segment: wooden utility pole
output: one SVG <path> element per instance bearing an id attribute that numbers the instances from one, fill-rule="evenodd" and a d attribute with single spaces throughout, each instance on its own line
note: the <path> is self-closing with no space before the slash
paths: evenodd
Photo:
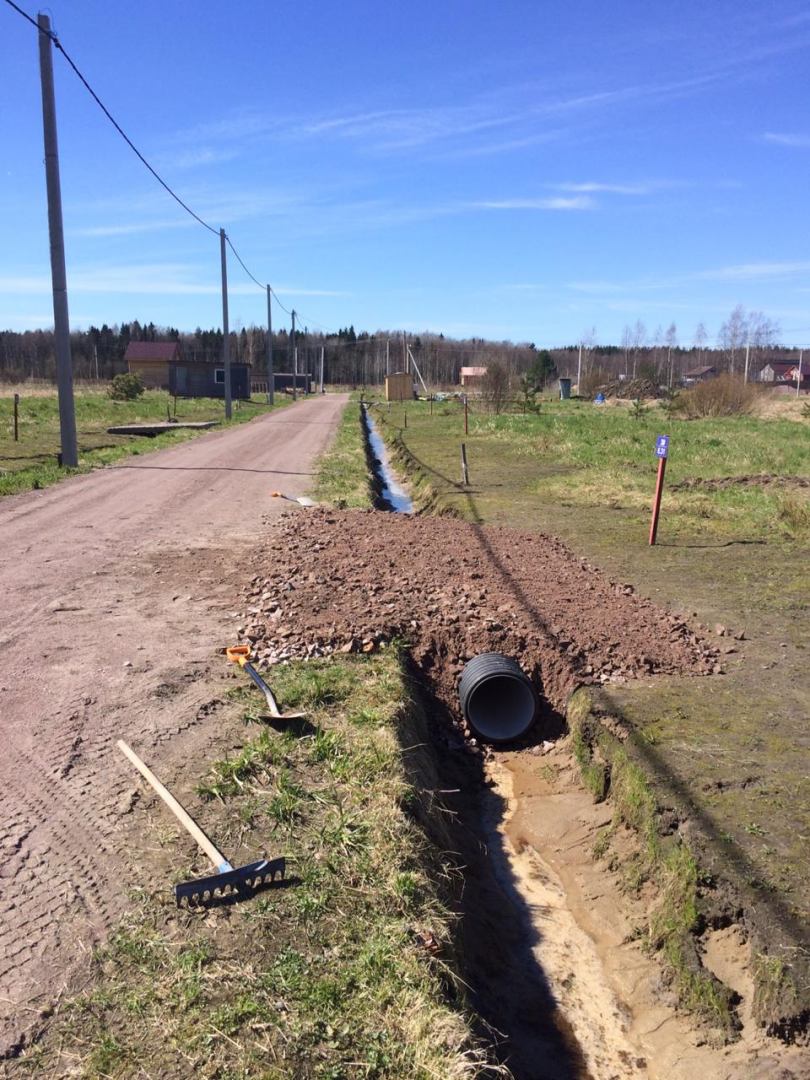
<path id="1" fill-rule="evenodd" d="M 267 335 L 266 356 L 267 378 L 268 383 L 267 390 L 267 404 L 274 405 L 274 380 L 273 357 L 272 319 L 271 300 L 272 292 L 269 283 L 266 287 L 267 295 Z"/>
<path id="2" fill-rule="evenodd" d="M 581 397 L 581 379 L 582 357 L 582 341 L 579 344 L 578 356 L 577 379 L 577 395 Z"/>
<path id="3" fill-rule="evenodd" d="M 746 340 L 745 354 L 744 377 L 744 382 L 747 383 L 749 375 L 749 367 L 750 345 L 750 338 Z"/>
<path id="4" fill-rule="evenodd" d="M 321 394 L 325 393 L 324 388 L 324 359 L 325 347 L 321 344 L 320 351 L 320 358 L 319 381 L 319 389 Z"/>
<path id="5" fill-rule="evenodd" d="M 225 420 L 231 419 L 232 413 L 230 354 L 228 302 L 227 277 L 226 235 L 224 228 L 220 228 L 221 268 L 222 301 L 223 319 L 223 348 L 222 352 L 224 375 L 224 386 Z"/>
<path id="6" fill-rule="evenodd" d="M 390 339 L 386 338 L 386 352 L 385 371 L 386 377 L 390 372 Z"/>
<path id="7" fill-rule="evenodd" d="M 408 364 L 407 347 L 406 338 L 406 334 L 403 330 L 402 336 L 403 350 L 403 371 L 408 372 L 409 368 Z"/>
<path id="8" fill-rule="evenodd" d="M 297 400 L 297 381 L 298 373 L 297 352 L 295 322 L 296 314 L 292 309 L 291 316 L 291 322 L 292 326 L 291 335 L 291 341 L 293 368 L 293 400 Z"/>
<path id="9" fill-rule="evenodd" d="M 51 49 L 53 37 L 48 16 L 40 13 L 38 17 L 40 69 L 48 214 L 54 319 L 54 331 L 61 444 L 61 464 L 66 467 L 77 467 L 78 461 L 67 289 L 54 87 Z"/>

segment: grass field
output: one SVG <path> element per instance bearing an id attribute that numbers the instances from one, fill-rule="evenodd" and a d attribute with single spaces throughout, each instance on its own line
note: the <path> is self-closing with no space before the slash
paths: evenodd
<path id="1" fill-rule="evenodd" d="M 187 864 L 188 843 L 181 842 L 161 811 L 142 817 L 150 848 L 163 849 L 167 873 L 157 873 L 154 885 L 135 896 L 130 915 L 96 957 L 92 986 L 59 1006 L 45 1039 L 23 1056 L 19 1069 L 32 1075 L 253 1077 L 374 1078 L 457 1078 L 490 1075 L 471 1031 L 461 985 L 453 976 L 452 920 L 445 900 L 459 876 L 450 858 L 429 842 L 413 818 L 427 782 L 418 772 L 424 720 L 411 700 L 395 647 L 377 656 L 294 664 L 274 670 L 274 686 L 284 706 L 307 711 L 307 720 L 278 732 L 261 722 L 261 696 L 242 682 L 228 692 L 232 715 L 219 736 L 235 750 L 213 762 L 198 776 L 196 793 L 182 796 L 237 863 L 284 854 L 288 860 L 287 887 L 270 889 L 252 902 L 179 918 L 169 897 L 169 882 L 211 872 L 203 856 Z"/>
<path id="2" fill-rule="evenodd" d="M 610 687 L 610 697 L 634 725 L 646 749 L 646 766 L 667 784 L 733 865 L 776 943 L 785 927 L 806 928 L 810 910 L 810 795 L 808 714 L 810 710 L 810 549 L 810 423 L 797 412 L 795 419 L 746 417 L 698 421 L 672 420 L 656 406 L 636 418 L 628 407 L 600 409 L 583 402 L 544 403 L 538 416 L 471 414 L 469 435 L 464 435 L 463 412 L 457 403 L 429 406 L 422 402 L 401 406 L 377 409 L 403 474 L 413 476 L 417 501 L 476 520 L 557 534 L 610 575 L 684 615 L 723 649 L 723 674 L 709 678 L 664 679 Z M 647 538 L 656 471 L 655 436 L 666 432 L 671 439 L 658 545 L 649 547 Z M 460 482 L 460 443 L 466 441 L 471 484 L 465 489 Z"/>
<path id="3" fill-rule="evenodd" d="M 107 427 L 128 423 L 166 421 L 169 414 L 174 415 L 174 401 L 165 391 L 146 391 L 139 399 L 129 402 L 113 402 L 103 390 L 81 388 L 74 394 L 79 458 L 78 471 L 58 467 L 56 455 L 60 449 L 58 402 L 54 388 L 35 387 L 30 394 L 23 385 L 16 388 L 21 396 L 19 408 L 19 441 L 13 441 L 13 396 L 11 391 L 0 396 L 0 496 L 45 487 L 69 475 L 107 464 L 129 455 L 149 452 L 198 436 L 200 431 L 183 429 L 153 437 L 107 435 Z M 181 422 L 216 420 L 224 425 L 224 406 L 221 400 L 205 398 L 189 399 L 177 399 L 177 420 Z M 251 402 L 235 402 L 231 424 L 243 422 L 271 408 L 265 404 L 263 395 L 255 395 Z M 288 399 L 278 396 L 276 408 L 286 403 Z"/>

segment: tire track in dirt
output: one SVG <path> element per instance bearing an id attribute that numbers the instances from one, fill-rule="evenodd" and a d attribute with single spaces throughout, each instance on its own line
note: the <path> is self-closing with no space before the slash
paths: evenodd
<path id="1" fill-rule="evenodd" d="M 240 580 L 240 553 L 256 540 L 264 517 L 283 509 L 270 495 L 273 488 L 301 494 L 309 482 L 314 461 L 330 440 L 346 398 L 338 395 L 304 401 L 287 410 L 153 454 L 0 503 L 0 709 L 0 1060 L 16 1054 L 56 997 L 74 984 L 94 946 L 114 926 L 125 905 L 128 886 L 136 884 L 141 839 L 126 816 L 139 783 L 114 747 L 121 735 L 151 757 L 169 780 L 209 744 L 224 672 L 216 653 L 229 629 L 228 609 Z"/>

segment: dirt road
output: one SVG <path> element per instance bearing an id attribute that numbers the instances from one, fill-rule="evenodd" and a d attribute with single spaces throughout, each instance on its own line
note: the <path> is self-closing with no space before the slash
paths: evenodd
<path id="1" fill-rule="evenodd" d="M 135 843 L 127 815 L 136 787 L 132 773 L 113 746 L 122 736 L 160 763 L 162 773 L 211 738 L 211 717 L 219 706 L 209 673 L 223 667 L 217 652 L 232 625 L 227 609 L 241 576 L 240 553 L 256 540 L 263 518 L 280 512 L 286 503 L 270 496 L 273 489 L 300 495 L 310 484 L 314 461 L 331 440 L 346 396 L 334 395 L 305 401 L 247 424 L 70 480 L 49 489 L 3 500 L 0 506 L 0 996 L 0 1060 L 10 1054 L 80 970 L 93 944 L 102 939 L 124 906 L 133 881 L 128 850 Z"/>

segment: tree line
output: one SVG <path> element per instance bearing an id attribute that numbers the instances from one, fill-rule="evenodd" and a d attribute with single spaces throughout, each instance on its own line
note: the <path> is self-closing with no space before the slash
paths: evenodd
<path id="1" fill-rule="evenodd" d="M 798 351 L 778 344 L 779 326 L 760 312 L 747 312 L 739 305 L 722 324 L 712 346 L 705 325 L 699 324 L 687 344 L 680 341 L 676 323 L 649 333 L 641 320 L 625 328 L 620 344 L 597 344 L 595 328 L 582 335 L 581 341 L 559 348 L 542 348 L 533 343 L 451 338 L 439 333 L 410 334 L 399 331 L 356 332 L 352 325 L 330 334 L 309 332 L 305 327 L 296 331 L 299 370 L 318 376 L 322 349 L 326 383 L 356 386 L 381 384 L 388 372 L 410 370 L 417 379 L 417 370 L 429 387 L 459 385 L 462 367 L 502 366 L 510 376 L 520 377 L 531 371 L 544 383 L 562 374 L 575 380 L 579 371 L 589 385 L 609 380 L 646 378 L 662 386 L 676 384 L 688 370 L 707 365 L 732 374 L 742 374 L 747 352 L 751 378 L 771 359 L 796 359 Z M 179 341 L 186 359 L 216 363 L 222 359 L 223 331 L 197 328 L 191 333 L 136 321 L 72 332 L 70 336 L 75 379 L 108 381 L 126 369 L 125 352 L 131 341 Z M 54 338 L 51 330 L 0 331 L 0 381 L 55 380 Z M 265 369 L 267 343 L 265 328 L 253 326 L 230 333 L 231 361 L 251 364 L 255 375 L 261 376 Z M 290 333 L 285 329 L 273 333 L 274 370 L 292 370 Z"/>

